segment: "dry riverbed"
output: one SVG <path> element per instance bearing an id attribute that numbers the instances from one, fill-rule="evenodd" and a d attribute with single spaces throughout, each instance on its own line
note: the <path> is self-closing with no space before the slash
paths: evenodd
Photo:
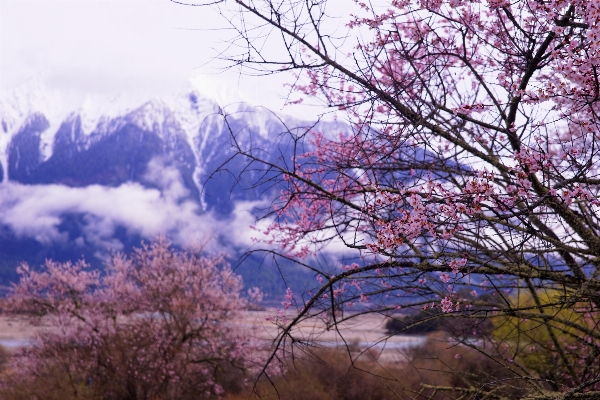
<path id="1" fill-rule="evenodd" d="M 385 316 L 371 314 L 369 315 L 359 315 L 338 324 L 337 329 L 333 328 L 327 329 L 325 322 L 321 319 L 314 318 L 303 321 L 294 328 L 291 333 L 295 340 L 320 347 L 342 347 L 349 346 L 355 354 L 369 350 L 380 357 L 380 360 L 391 361 L 400 361 L 404 359 L 403 350 L 409 347 L 419 345 L 426 339 L 422 336 L 387 335 L 385 328 Z M 250 327 L 254 333 L 255 337 L 267 343 L 272 343 L 280 331 L 276 324 L 267 320 L 267 318 L 274 315 L 276 311 L 262 311 L 260 312 L 247 312 L 244 316 L 244 325 Z"/>
<path id="2" fill-rule="evenodd" d="M 291 333 L 295 340 L 312 345 L 325 347 L 350 346 L 354 354 L 358 354 L 362 351 L 370 350 L 386 361 L 399 361 L 403 359 L 403 349 L 420 344 L 424 341 L 424 337 L 418 336 L 387 336 L 385 330 L 385 318 L 379 315 L 359 315 L 338 325 L 338 329 L 327 329 L 323 320 L 315 318 L 301 322 Z M 37 326 L 31 325 L 25 317 L 0 315 L 0 345 L 11 348 L 27 344 L 30 339 L 34 337 L 36 332 L 49 328 L 43 324 Z M 237 321 L 232 325 L 249 329 L 251 333 L 258 341 L 262 343 L 265 350 L 271 347 L 281 329 L 269 319 L 277 313 L 273 310 L 265 311 L 245 311 L 241 320 Z M 287 318 L 291 320 L 291 313 Z"/>

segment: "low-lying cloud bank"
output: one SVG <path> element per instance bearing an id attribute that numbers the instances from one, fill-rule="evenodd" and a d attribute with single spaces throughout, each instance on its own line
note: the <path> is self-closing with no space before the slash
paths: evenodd
<path id="1" fill-rule="evenodd" d="M 233 213 L 227 219 L 218 219 L 211 213 L 203 212 L 184 185 L 179 172 L 176 168 L 167 166 L 157 159 L 149 164 L 145 180 L 152 188 L 133 182 L 114 187 L 95 185 L 77 188 L 57 184 L 47 185 L 27 185 L 11 182 L 0 184 L 0 225 L 7 227 L 19 238 L 31 238 L 45 245 L 64 244 L 71 240 L 75 246 L 86 243 L 107 251 L 121 250 L 123 246 L 115 237 L 117 229 L 125 229 L 128 234 L 150 239 L 162 233 L 176 244 L 184 246 L 210 236 L 227 238 L 226 242 L 238 250 L 245 250 L 252 245 L 252 238 L 258 234 L 249 227 L 255 222 L 250 210 L 261 204 L 257 202 L 237 202 Z M 61 230 L 60 226 L 66 215 L 80 215 L 83 222 L 80 238 L 69 238 L 69 234 Z"/>

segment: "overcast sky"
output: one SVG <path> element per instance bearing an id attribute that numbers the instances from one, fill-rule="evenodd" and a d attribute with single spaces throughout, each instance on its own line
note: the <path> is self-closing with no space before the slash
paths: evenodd
<path id="1" fill-rule="evenodd" d="M 46 84 L 53 88 L 90 93 L 111 93 L 135 91 L 156 95 L 182 88 L 189 79 L 201 75 L 213 87 L 207 91 L 227 91 L 223 89 L 227 85 L 229 91 L 240 91 L 244 100 L 271 108 L 280 109 L 286 92 L 283 85 L 287 78 L 250 78 L 233 71 L 223 74 L 218 73 L 223 64 L 214 60 L 218 51 L 225 49 L 228 33 L 222 29 L 227 27 L 227 22 L 212 7 L 190 7 L 178 5 L 166 0 L 73 0 L 69 1 L 45 0 L 0 0 L 0 90 L 10 89 L 37 75 L 42 75 Z M 351 3 L 351 0 L 332 1 L 333 6 Z M 231 93 L 227 97 L 222 101 L 231 101 Z"/>

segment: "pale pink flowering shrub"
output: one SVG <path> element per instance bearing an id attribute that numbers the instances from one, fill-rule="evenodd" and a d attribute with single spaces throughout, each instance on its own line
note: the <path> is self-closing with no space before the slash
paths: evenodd
<path id="1" fill-rule="evenodd" d="M 149 245 L 144 244 L 129 256 L 119 254 L 112 258 L 104 275 L 92 270 L 82 261 L 73 264 L 48 261 L 41 272 L 32 271 L 26 263 L 19 267 L 20 281 L 13 289 L 10 297 L 12 309 L 27 313 L 36 321 L 42 321 L 50 328 L 17 354 L 13 364 L 17 386 L 30 383 L 48 392 L 62 393 L 63 398 L 134 399 L 176 399 L 220 397 L 224 392 L 224 386 L 243 385 L 245 372 L 249 366 L 250 346 L 242 328 L 232 325 L 247 302 L 240 296 L 243 280 L 232 272 L 222 256 L 206 256 L 196 252 L 174 251 L 166 240 L 160 239 Z"/>

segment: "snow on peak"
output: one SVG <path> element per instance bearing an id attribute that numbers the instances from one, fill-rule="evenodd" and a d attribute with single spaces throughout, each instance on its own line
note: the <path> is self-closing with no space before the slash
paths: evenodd
<path id="1" fill-rule="evenodd" d="M 82 133 L 87 136 L 97 130 L 102 121 L 108 120 L 112 120 L 118 117 L 125 115 L 141 105 L 143 101 L 121 93 L 108 95 L 104 94 L 90 94 L 86 95 L 81 104 L 74 113 L 80 117 Z"/>
<path id="2" fill-rule="evenodd" d="M 199 75 L 189 80 L 192 91 L 195 95 L 217 104 L 221 108 L 235 104 L 245 102 L 239 90 L 228 81 L 224 81 L 218 78 L 204 75 Z"/>
<path id="3" fill-rule="evenodd" d="M 36 77 L 9 91 L 2 91 L 0 94 L 0 117 L 4 134 L 11 136 L 18 132 L 18 131 L 29 116 L 35 113 L 43 114 L 51 124 L 54 116 L 60 118 L 60 110 L 64 109 L 62 96 L 56 91 L 47 90 L 40 77 Z"/>
<path id="4" fill-rule="evenodd" d="M 42 114 L 49 123 L 49 127 L 41 134 L 42 150 L 44 155 L 48 142 L 53 142 L 54 134 L 68 113 L 64 97 L 58 91 L 48 89 L 40 76 L 36 76 L 23 84 L 13 89 L 0 92 L 0 124 L 2 129 L 0 133 L 0 163 L 4 172 L 3 181 L 8 181 L 8 148 L 12 139 L 19 131 L 30 116 L 34 114 Z"/>
<path id="5" fill-rule="evenodd" d="M 296 120 L 286 116 L 282 116 L 271 111 L 264 107 L 257 106 L 255 101 L 246 97 L 234 83 L 229 81 L 224 81 L 217 76 L 211 76 L 199 75 L 189 81 L 194 93 L 219 106 L 218 110 L 220 114 L 229 116 L 239 120 L 243 120 L 246 128 L 264 137 L 268 136 L 270 127 L 275 123 L 279 122 L 279 118 L 290 122 Z"/>

